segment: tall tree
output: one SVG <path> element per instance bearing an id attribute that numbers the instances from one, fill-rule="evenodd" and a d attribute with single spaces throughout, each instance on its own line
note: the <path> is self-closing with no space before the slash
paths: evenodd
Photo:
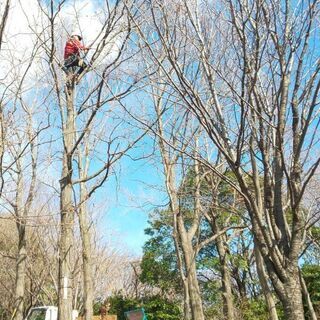
<path id="1" fill-rule="evenodd" d="M 50 70 L 60 113 L 62 145 L 62 172 L 60 182 L 60 200 L 61 228 L 59 244 L 59 319 L 71 318 L 73 299 L 72 295 L 73 281 L 72 277 L 73 251 L 73 235 L 77 204 L 80 221 L 82 241 L 84 274 L 83 275 L 85 292 L 84 299 L 85 319 L 91 319 L 92 313 L 92 277 L 90 253 L 90 244 L 88 220 L 86 208 L 86 202 L 91 196 L 107 179 L 111 164 L 117 160 L 140 138 L 136 135 L 132 135 L 131 143 L 126 140 L 115 145 L 116 138 L 112 137 L 113 141 L 104 136 L 99 136 L 99 131 L 103 125 L 111 125 L 112 129 L 106 133 L 112 136 L 122 121 L 114 122 L 112 118 L 105 122 L 101 123 L 101 117 L 106 116 L 106 110 L 112 112 L 112 105 L 121 106 L 121 102 L 131 91 L 138 78 L 133 72 L 131 73 L 125 68 L 124 63 L 129 57 L 133 57 L 135 52 L 126 50 L 131 28 L 126 17 L 126 8 L 121 1 L 116 1 L 112 4 L 106 3 L 104 12 L 102 12 L 100 30 L 96 36 L 93 44 L 95 48 L 87 67 L 79 78 L 72 77 L 65 83 L 61 83 L 62 63 L 56 55 L 57 44 L 60 39 L 56 28 L 58 24 L 56 22 L 66 1 L 56 3 L 52 1 L 48 8 L 42 3 L 42 10 L 47 18 L 50 28 L 50 33 L 43 42 L 48 56 Z M 90 144 L 90 140 L 100 139 L 99 144 L 92 154 L 95 158 L 92 167 L 88 167 L 87 156 L 86 152 L 81 151 L 82 145 Z M 85 75 L 91 70 L 90 78 L 85 79 Z M 106 154 L 101 159 L 98 152 Z M 114 79 L 110 80 L 111 75 L 114 75 Z M 80 85 L 85 81 L 85 86 Z M 48 41 L 51 45 L 46 45 Z M 79 30 L 82 26 L 78 25 Z"/>
<path id="2" fill-rule="evenodd" d="M 275 291 L 283 306 L 287 319 L 305 319 L 302 300 L 301 280 L 298 260 L 303 248 L 306 230 L 310 225 L 303 209 L 304 194 L 319 166 L 320 160 L 318 152 L 317 127 L 318 115 L 316 109 L 320 87 L 319 66 L 319 48 L 313 45 L 319 30 L 316 22 L 319 17 L 318 2 L 260 1 L 240 1 L 228 0 L 213 4 L 209 1 L 199 2 L 181 1 L 167 2 L 154 2 L 146 7 L 144 15 L 152 18 L 145 26 L 135 18 L 137 30 L 146 48 L 145 52 L 162 70 L 168 83 L 190 112 L 195 115 L 234 173 L 239 187 L 235 186 L 242 196 L 250 216 L 256 245 L 257 259 L 261 253 L 265 269 Z M 270 299 L 269 289 L 265 287 L 266 294 Z"/>
<path id="3" fill-rule="evenodd" d="M 165 84 L 159 91 L 153 91 L 155 108 L 157 117 L 156 133 L 163 165 L 167 192 L 168 192 L 173 230 L 172 235 L 174 240 L 180 276 L 184 284 L 185 318 L 190 307 L 191 319 L 200 319 L 204 317 L 202 297 L 198 278 L 196 262 L 199 251 L 220 237 L 232 227 L 214 228 L 206 235 L 202 222 L 205 217 L 214 217 L 212 202 L 207 209 L 202 199 L 204 195 L 202 191 L 206 174 L 197 160 L 192 159 L 200 150 L 198 143 L 199 137 L 197 122 L 192 123 L 187 113 L 181 116 L 179 103 L 174 104 L 173 99 L 166 101 L 167 92 Z M 234 312 L 231 293 L 230 280 L 228 285 L 225 280 L 224 287 L 231 296 L 225 299 L 229 303 L 226 309 L 226 317 L 232 319 Z M 170 105 L 173 109 L 166 112 Z M 168 123 L 167 119 L 171 117 L 172 121 Z M 211 194 L 211 201 L 216 198 Z"/>
<path id="4" fill-rule="evenodd" d="M 8 40 L 12 32 L 4 32 L 5 21 L 7 17 L 10 3 L 7 0 L 1 28 L 1 38 L 6 42 L 4 47 L 12 56 L 4 62 L 8 70 L 1 86 L 2 94 L 0 112 L 0 145 L 1 189 L 0 193 L 6 213 L 10 213 L 15 221 L 18 235 L 16 260 L 15 281 L 15 304 L 12 318 L 19 320 L 24 319 L 24 304 L 26 292 L 27 274 L 28 240 L 27 228 L 37 191 L 38 180 L 37 176 L 40 169 L 40 164 L 38 153 L 43 143 L 39 136 L 49 125 L 48 121 L 38 109 L 40 104 L 38 100 L 31 100 L 30 95 L 30 88 L 40 76 L 36 66 L 40 45 L 37 40 L 22 53 L 17 53 L 12 45 Z M 37 94 L 39 88 L 33 86 L 33 93 Z M 16 38 L 21 40 L 21 34 L 15 34 Z M 19 62 L 19 68 L 16 67 Z"/>

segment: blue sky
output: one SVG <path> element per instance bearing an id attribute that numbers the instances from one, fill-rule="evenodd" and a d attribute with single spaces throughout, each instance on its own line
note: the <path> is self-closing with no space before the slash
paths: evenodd
<path id="1" fill-rule="evenodd" d="M 97 192 L 95 199 L 103 201 L 106 207 L 103 212 L 99 226 L 101 233 L 107 235 L 114 235 L 119 246 L 123 244 L 125 251 L 126 249 L 133 255 L 138 256 L 142 254 L 142 247 L 147 238 L 143 231 L 148 225 L 148 215 L 156 207 L 166 204 L 167 199 L 163 187 L 163 177 L 161 171 L 161 163 L 157 164 L 151 163 L 151 159 L 134 161 L 127 157 L 122 159 L 120 172 L 117 177 L 113 176 L 109 179 L 104 188 Z M 145 139 L 152 145 L 150 138 Z M 138 149 L 135 153 L 140 151 Z"/>
<path id="2" fill-rule="evenodd" d="M 139 256 L 142 252 L 142 247 L 146 239 L 143 231 L 147 226 L 148 215 L 156 206 L 165 204 L 166 200 L 165 193 L 153 187 L 163 188 L 161 169 L 161 163 L 159 159 L 147 159 L 134 161 L 127 156 L 121 160 L 119 173 L 116 180 L 113 176 L 107 181 L 104 187 L 97 191 L 91 203 L 95 202 L 94 209 L 98 208 L 99 228 L 108 239 L 110 234 L 115 234 L 115 237 L 121 237 L 123 244 L 134 254 Z M 30 47 L 30 33 L 24 32 L 28 27 L 27 14 L 33 24 L 37 25 L 38 17 L 38 4 L 36 0 L 31 0 L 25 3 L 14 0 L 8 30 L 9 34 L 19 34 L 19 39 L 21 54 L 25 54 L 26 48 Z M 101 25 L 95 14 L 96 7 L 94 1 L 88 0 L 76 1 L 76 7 L 82 7 L 82 14 L 78 16 L 81 27 L 90 24 L 90 28 L 80 28 L 87 43 L 90 43 L 91 39 L 95 37 Z M 70 31 L 75 18 L 73 5 L 65 5 L 58 23 L 66 23 L 66 27 L 70 27 Z M 53 119 L 57 110 L 51 107 L 55 102 L 50 100 L 48 112 L 52 112 L 50 133 L 44 133 L 44 140 L 50 135 L 60 137 L 59 120 Z M 150 137 L 143 140 L 142 146 L 131 153 L 138 158 L 143 152 L 150 153 L 155 145 Z M 50 173 L 57 189 L 61 170 L 60 163 L 54 163 Z M 138 101 L 131 101 L 130 106 L 138 107 Z M 61 139 L 56 139 L 57 148 L 61 147 Z M 59 44 L 63 46 L 65 38 L 61 37 Z M 63 50 L 58 57 L 62 58 Z M 43 87 L 46 93 L 47 87 Z M 47 176 L 42 178 L 46 180 Z"/>

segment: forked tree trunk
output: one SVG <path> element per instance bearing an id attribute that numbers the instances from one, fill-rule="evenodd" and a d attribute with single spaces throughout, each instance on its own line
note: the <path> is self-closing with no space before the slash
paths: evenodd
<path id="1" fill-rule="evenodd" d="M 196 250 L 193 246 L 192 241 L 199 226 L 200 220 L 196 211 L 200 208 L 195 208 L 195 221 L 190 230 L 187 230 L 184 223 L 184 219 L 179 210 L 179 201 L 177 191 L 175 185 L 176 181 L 175 172 L 175 167 L 179 158 L 176 156 L 170 157 L 164 143 L 164 135 L 163 126 L 160 109 L 161 98 L 155 106 L 156 112 L 158 116 L 159 144 L 161 154 L 165 173 L 166 187 L 170 200 L 170 206 L 173 216 L 173 238 L 175 242 L 175 246 L 179 269 L 182 281 L 187 281 L 184 284 L 184 306 L 185 318 L 189 317 L 189 306 L 190 308 L 192 320 L 204 320 L 204 316 L 202 302 L 196 269 L 196 263 L 195 259 L 196 255 Z M 199 192 L 198 188 L 201 184 L 197 184 L 197 192 Z M 195 176 L 199 179 L 199 174 Z M 198 201 L 200 201 L 198 194 Z M 197 199 L 197 194 L 195 196 Z"/>
<path id="2" fill-rule="evenodd" d="M 196 269 L 195 253 L 184 225 L 183 217 L 178 213 L 175 218 L 174 229 L 175 229 L 174 236 L 175 246 L 176 244 L 177 255 L 179 255 L 179 246 L 177 242 L 181 243 L 182 252 L 183 268 L 179 268 L 184 285 L 184 311 L 185 319 L 200 320 L 204 320 L 204 316 L 202 302 Z M 174 181 L 171 175 L 169 179 L 167 175 L 168 194 L 169 193 L 171 201 L 171 208 L 173 212 L 178 212 L 178 207 L 177 205 L 178 201 L 176 195 L 173 191 L 173 185 L 170 185 L 170 181 Z M 171 172 L 169 169 L 167 172 Z"/>
<path id="3" fill-rule="evenodd" d="M 60 206 L 61 218 L 59 252 L 59 283 L 58 320 L 72 320 L 72 255 L 73 237 L 74 215 L 72 180 L 72 154 L 71 154 L 74 138 L 74 108 L 73 104 L 74 96 L 74 88 L 70 88 L 66 94 L 67 102 L 67 106 L 66 121 L 63 130 L 64 147 L 63 154 L 63 158 L 62 177 L 60 181 L 61 194 L 60 195 Z"/>
<path id="4" fill-rule="evenodd" d="M 203 310 L 202 301 L 197 275 L 196 268 L 195 254 L 191 243 L 189 243 L 187 235 L 185 231 L 183 221 L 181 216 L 179 216 L 178 221 L 179 231 L 181 239 L 181 244 L 183 252 L 183 256 L 185 261 L 186 274 L 186 278 L 188 282 L 189 295 L 191 312 L 192 318 L 194 320 L 204 320 L 204 314 Z"/>
<path id="5" fill-rule="evenodd" d="M 267 275 L 264 266 L 263 260 L 260 252 L 257 245 L 255 243 L 254 249 L 256 264 L 257 271 L 259 280 L 267 305 L 269 316 L 269 320 L 278 320 L 278 317 L 275 302 L 267 281 Z"/>

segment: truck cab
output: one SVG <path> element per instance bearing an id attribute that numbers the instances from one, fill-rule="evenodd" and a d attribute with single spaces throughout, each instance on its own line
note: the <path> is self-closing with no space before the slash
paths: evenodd
<path id="1" fill-rule="evenodd" d="M 31 309 L 26 319 L 27 320 L 57 320 L 58 318 L 58 308 L 54 306 L 44 306 L 40 307 L 36 307 L 32 308 Z M 72 320 L 76 320 L 78 316 L 78 311 L 74 310 L 73 309 L 72 316 Z"/>

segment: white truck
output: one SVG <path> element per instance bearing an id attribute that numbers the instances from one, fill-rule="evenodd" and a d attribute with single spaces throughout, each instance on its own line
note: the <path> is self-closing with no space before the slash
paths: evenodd
<path id="1" fill-rule="evenodd" d="M 37 307 L 31 308 L 29 313 L 26 319 L 24 320 L 57 320 L 58 318 L 58 308 L 54 306 L 43 306 L 41 307 Z M 78 316 L 78 312 L 77 310 L 73 310 L 72 315 L 72 320 L 76 320 Z"/>

